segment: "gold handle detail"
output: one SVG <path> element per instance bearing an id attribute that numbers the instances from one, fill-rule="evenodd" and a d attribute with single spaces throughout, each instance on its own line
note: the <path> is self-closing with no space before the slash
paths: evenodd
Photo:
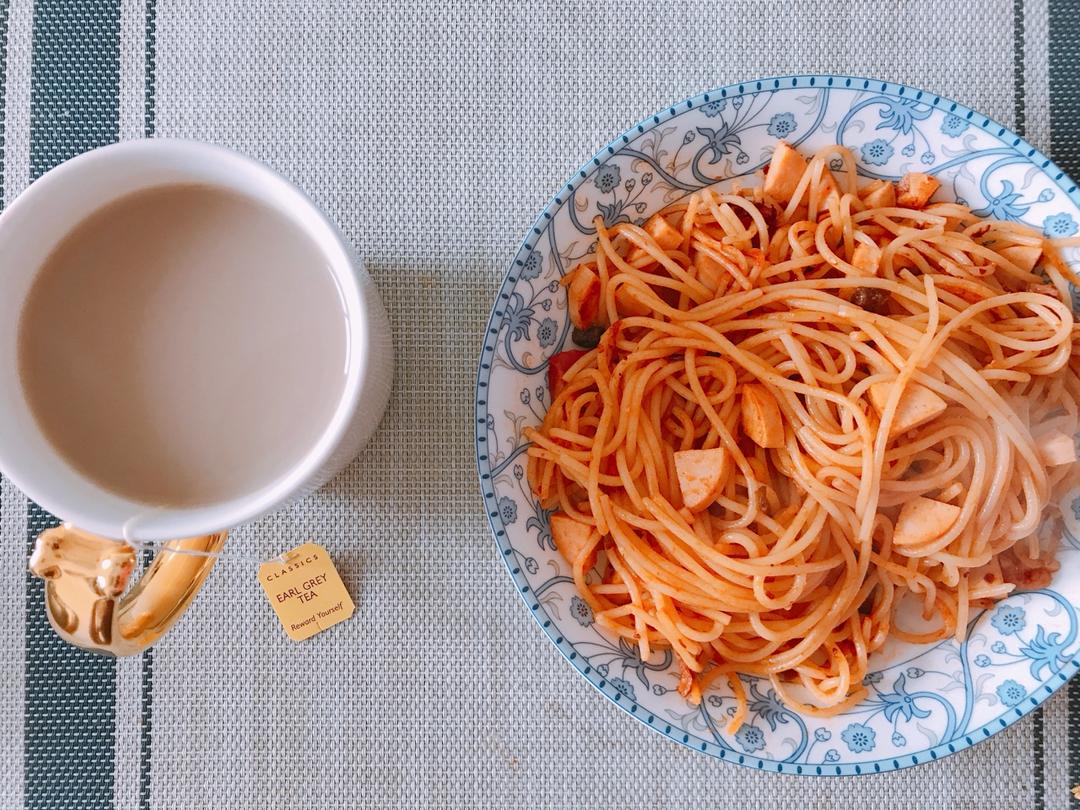
<path id="1" fill-rule="evenodd" d="M 183 553 L 189 551 L 216 554 L 223 546 L 227 532 L 172 541 L 164 545 L 148 570 L 126 596 L 121 597 L 136 566 L 136 552 L 129 544 L 91 534 L 67 524 L 43 532 L 38 536 L 30 562 L 31 573 L 45 580 L 46 609 L 50 622 L 58 634 L 68 642 L 94 652 L 117 657 L 137 654 L 155 642 L 169 630 L 198 592 L 217 557 Z"/>

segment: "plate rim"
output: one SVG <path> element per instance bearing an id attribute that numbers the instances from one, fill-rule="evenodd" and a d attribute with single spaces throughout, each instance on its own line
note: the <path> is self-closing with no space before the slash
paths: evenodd
<path id="1" fill-rule="evenodd" d="M 1080 206 L 1080 193 L 1075 182 L 1049 157 L 1002 123 L 946 96 L 902 83 L 857 76 L 806 73 L 781 75 L 723 85 L 683 99 L 642 119 L 617 135 L 579 166 L 547 203 L 531 224 L 507 266 L 485 323 L 474 389 L 474 447 L 482 503 L 496 548 L 516 590 L 540 629 L 579 676 L 626 714 L 667 739 L 711 758 L 756 770 L 806 776 L 853 776 L 896 771 L 935 761 L 983 742 L 1038 708 L 1080 670 L 1080 652 L 1052 673 L 1019 705 L 966 734 L 963 738 L 899 756 L 861 762 L 813 765 L 790 763 L 724 749 L 712 741 L 678 728 L 615 689 L 587 663 L 583 665 L 572 644 L 563 637 L 521 573 L 509 560 L 512 551 L 498 509 L 492 479 L 528 447 L 522 444 L 493 471 L 486 455 L 487 391 L 491 368 L 486 356 L 494 351 L 494 337 L 501 333 L 496 324 L 501 320 L 500 303 L 517 282 L 514 272 L 535 246 L 534 242 L 574 190 L 623 145 L 687 111 L 730 95 L 796 88 L 869 90 L 899 98 L 908 98 L 958 116 L 994 136 L 1047 176 L 1074 205 Z"/>

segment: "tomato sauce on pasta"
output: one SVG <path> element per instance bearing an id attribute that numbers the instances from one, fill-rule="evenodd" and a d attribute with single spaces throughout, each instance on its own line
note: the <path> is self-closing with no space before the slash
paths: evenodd
<path id="1" fill-rule="evenodd" d="M 636 644 L 643 659 L 670 648 L 683 673 L 678 690 L 695 704 L 715 678 L 727 678 L 741 706 L 728 728 L 737 729 L 747 710 L 741 675 L 767 677 L 787 704 L 810 714 L 834 714 L 864 697 L 868 657 L 891 637 L 921 643 L 962 635 L 977 611 L 1019 588 L 1044 585 L 1052 574 L 1060 521 L 1058 497 L 1074 480 L 1080 370 L 1068 284 L 1077 281 L 1052 242 L 1022 224 L 984 219 L 963 205 L 932 200 L 938 181 L 921 173 L 859 186 L 849 150 L 832 145 L 808 159 L 781 143 L 761 184 L 728 192 L 706 187 L 661 211 L 642 225 L 597 222 L 597 251 L 563 278 L 580 348 L 550 358 L 551 402 L 542 425 L 527 430 L 530 486 L 550 514 L 553 537 L 599 626 Z M 896 619 L 901 599 L 917 600 L 926 625 L 904 628 Z"/>

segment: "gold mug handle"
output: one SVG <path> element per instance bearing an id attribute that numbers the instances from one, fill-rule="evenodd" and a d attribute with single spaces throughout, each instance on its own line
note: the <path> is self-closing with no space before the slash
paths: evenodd
<path id="1" fill-rule="evenodd" d="M 127 543 L 98 536 L 67 524 L 43 532 L 38 536 L 30 561 L 30 572 L 45 580 L 45 605 L 49 620 L 56 632 L 68 642 L 93 652 L 117 657 L 137 654 L 155 642 L 169 630 L 200 590 L 227 537 L 227 532 L 166 542 L 137 584 L 124 596 L 129 580 L 136 567 L 136 550 Z"/>

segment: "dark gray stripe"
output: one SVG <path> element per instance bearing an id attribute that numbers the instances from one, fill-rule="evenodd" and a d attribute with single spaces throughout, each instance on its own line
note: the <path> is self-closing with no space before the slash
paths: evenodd
<path id="1" fill-rule="evenodd" d="M 114 806 L 115 660 L 74 649 L 55 634 L 45 616 L 42 581 L 28 574 L 26 608 L 24 775 L 25 807 L 29 810 L 98 810 Z M 28 512 L 28 532 L 30 544 L 42 530 L 56 525 L 58 520 L 31 502 Z"/>
<path id="2" fill-rule="evenodd" d="M 1023 137 L 1026 133 L 1025 64 L 1025 52 L 1024 39 L 1025 31 L 1024 8 L 1024 0 L 1014 0 L 1014 27 L 1013 36 L 1014 58 L 1014 107 L 1015 131 Z"/>
<path id="3" fill-rule="evenodd" d="M 1080 65 L 1080 5 L 1074 0 L 1049 0 L 1049 85 L 1051 129 L 1051 150 L 1054 161 L 1075 181 L 1080 176 L 1080 82 L 1076 82 Z M 1070 787 L 1080 784 L 1080 679 L 1073 679 L 1068 688 L 1068 775 Z M 1080 808 L 1080 800 L 1070 798 L 1070 808 Z"/>
<path id="4" fill-rule="evenodd" d="M 37 0 L 34 14 L 31 101 L 31 174 L 34 179 L 56 165 L 87 150 L 118 141 L 119 134 L 119 56 L 120 0 Z"/>
<path id="5" fill-rule="evenodd" d="M 151 802 L 152 738 L 153 714 L 153 648 L 149 648 L 142 654 L 142 675 L 140 709 L 141 717 L 140 730 L 139 810 L 150 810 Z M 146 0 L 144 30 L 145 45 L 144 98 L 144 137 L 154 137 L 156 128 L 155 113 L 156 55 L 156 0 Z M 150 564 L 153 555 L 148 550 L 144 556 L 144 566 Z"/>
<path id="6" fill-rule="evenodd" d="M 1045 734 L 1043 710 L 1041 706 L 1033 714 L 1033 755 L 1034 763 L 1033 786 L 1034 806 L 1036 810 L 1043 810 L 1045 806 Z"/>
<path id="7" fill-rule="evenodd" d="M 1077 728 L 1077 724 L 1080 720 L 1080 681 L 1074 679 L 1067 687 L 1068 735 L 1068 752 L 1067 756 L 1068 770 L 1068 780 L 1070 788 L 1080 784 L 1080 732 Z M 1070 801 L 1070 808 L 1080 808 L 1080 799 L 1073 797 Z"/>
<path id="8" fill-rule="evenodd" d="M 1075 181 L 1080 175 L 1080 85 L 1077 78 L 1080 69 L 1080 4 L 1074 0 L 1049 0 L 1049 86 L 1051 121 L 1051 145 L 1053 160 Z"/>
<path id="9" fill-rule="evenodd" d="M 1026 104 L 1024 0 L 1014 0 L 1013 36 L 1014 60 L 1013 78 L 1014 82 L 1014 109 L 1015 131 L 1022 137 L 1026 135 Z M 1044 719 L 1042 707 L 1038 707 L 1033 714 L 1033 784 L 1034 810 L 1044 810 L 1045 802 Z"/>
<path id="10" fill-rule="evenodd" d="M 28 575 L 26 582 L 26 624 L 24 766 L 25 806 L 34 810 L 95 810 L 114 806 L 115 660 L 77 650 L 59 639 L 48 624 L 44 611 L 42 582 Z M 31 89 L 30 165 L 33 179 L 57 164 L 88 149 L 117 141 L 119 133 L 120 27 L 120 0 L 38 0 L 34 8 Z M 57 521 L 32 502 L 28 508 L 28 533 L 31 543 L 37 534 Z"/>

